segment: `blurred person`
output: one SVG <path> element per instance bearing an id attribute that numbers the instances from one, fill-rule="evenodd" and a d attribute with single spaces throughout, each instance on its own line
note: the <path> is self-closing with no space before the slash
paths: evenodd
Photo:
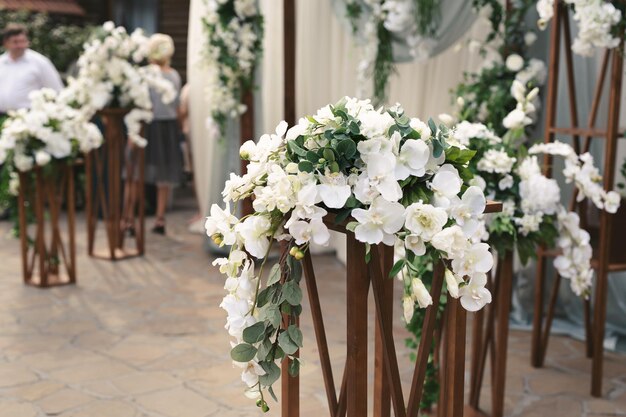
<path id="1" fill-rule="evenodd" d="M 29 49 L 30 44 L 26 27 L 19 24 L 10 23 L 2 31 L 2 40 L 5 51 L 0 57 L 0 117 L 12 110 L 30 107 L 29 93 L 44 88 L 49 88 L 59 91 L 63 88 L 61 77 L 50 60 L 36 51 Z"/>
<path id="2" fill-rule="evenodd" d="M 172 82 L 178 94 L 175 100 L 168 104 L 163 103 L 161 95 L 151 88 L 150 94 L 153 107 L 154 119 L 145 127 L 145 135 L 148 143 L 145 152 L 145 182 L 157 186 L 156 217 L 152 232 L 159 234 L 165 234 L 166 229 L 165 212 L 170 193 L 173 187 L 181 182 L 183 171 L 183 157 L 180 144 L 181 132 L 178 119 L 178 111 L 180 99 L 181 79 L 177 71 L 170 66 L 171 60 L 175 50 L 172 38 L 168 35 L 156 33 L 150 37 L 148 59 L 151 64 L 158 65 L 164 78 Z"/>

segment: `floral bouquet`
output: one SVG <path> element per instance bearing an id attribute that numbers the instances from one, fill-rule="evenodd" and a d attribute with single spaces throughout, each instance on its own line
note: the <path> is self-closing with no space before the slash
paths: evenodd
<path id="1" fill-rule="evenodd" d="M 592 252 L 589 233 L 580 228 L 578 214 L 567 210 L 561 203 L 562 192 L 556 180 L 544 176 L 537 154 L 545 154 L 566 158 L 563 173 L 567 182 L 575 184 L 579 201 L 587 196 L 599 208 L 614 214 L 619 206 L 620 195 L 613 191 L 607 192 L 602 188 L 601 178 L 590 154 L 577 155 L 571 146 L 560 142 L 533 145 L 528 149 L 518 142 L 524 127 L 523 123 L 515 125 L 501 139 L 483 125 L 463 121 L 457 125 L 451 136 L 452 143 L 463 149 L 467 148 L 476 151 L 476 156 L 470 161 L 469 168 L 475 175 L 473 183 L 479 186 L 489 198 L 503 202 L 503 211 L 491 217 L 487 225 L 489 234 L 486 240 L 500 255 L 516 249 L 524 265 L 535 254 L 537 246 L 558 247 L 561 253 L 555 260 L 555 266 L 562 277 L 570 279 L 571 288 L 577 295 L 587 297 L 590 293 L 593 273 L 590 263 Z M 514 95 L 518 100 L 518 108 L 510 113 L 526 107 L 537 93 L 536 87 L 527 94 L 524 86 L 516 80 L 513 85 Z"/>
<path id="2" fill-rule="evenodd" d="M 605 48 L 610 49 L 618 47 L 626 29 L 626 23 L 623 18 L 623 14 L 626 10 L 626 5 L 621 1 L 599 0 L 565 0 L 564 2 L 572 7 L 574 13 L 573 18 L 578 25 L 578 33 L 572 45 L 572 52 L 584 56 L 591 56 L 599 48 Z M 555 0 L 538 0 L 536 7 L 540 18 L 538 23 L 539 29 L 545 29 L 554 15 L 554 6 Z"/>
<path id="3" fill-rule="evenodd" d="M 95 38 L 86 44 L 83 52 L 78 61 L 78 77 L 69 79 L 69 85 L 61 94 L 63 100 L 75 107 L 79 108 L 91 118 L 97 111 L 107 107 L 129 108 L 130 112 L 125 117 L 129 138 L 139 146 L 146 146 L 146 140 L 140 136 L 141 122 L 149 122 L 152 118 L 152 106 L 148 89 L 152 88 L 162 95 L 164 102 L 172 102 L 176 97 L 176 91 L 171 82 L 163 78 L 158 68 L 153 65 L 141 66 L 147 57 L 148 39 L 139 28 L 129 35 L 123 27 L 117 27 L 111 22 L 106 22 Z"/>
<path id="4" fill-rule="evenodd" d="M 262 54 L 263 24 L 263 17 L 260 11 L 256 0 L 207 0 L 207 13 L 203 21 L 204 29 L 207 36 L 207 62 L 209 69 L 207 76 L 208 82 L 211 131 L 218 132 L 223 135 L 225 124 L 228 119 L 237 117 L 246 111 L 246 106 L 241 101 L 243 93 L 254 86 L 254 70 Z"/>
<path id="5" fill-rule="evenodd" d="M 43 89 L 30 93 L 31 109 L 21 109 L 11 113 L 5 122 L 0 135 L 0 164 L 8 164 L 22 172 L 30 171 L 34 166 L 47 166 L 51 161 L 62 160 L 73 160 L 79 155 L 99 147 L 102 142 L 102 134 L 94 123 L 89 122 L 84 113 L 69 106 L 59 99 L 56 92 L 50 89 Z"/>
<path id="6" fill-rule="evenodd" d="M 332 211 L 337 223 L 349 219 L 347 227 L 365 246 L 383 244 L 401 246 L 406 251 L 392 268 L 391 276 L 399 275 L 413 291 L 404 301 L 405 308 L 430 306 L 432 300 L 420 278 L 414 272 L 421 257 L 430 257 L 435 262 L 445 262 L 448 291 L 451 296 L 459 298 L 464 308 L 473 312 L 492 300 L 491 295 L 484 285 L 494 262 L 487 243 L 480 242 L 485 230 L 482 218 L 486 203 L 483 191 L 472 183 L 472 174 L 467 166 L 476 152 L 450 144 L 448 128 L 406 116 L 399 104 L 387 110 L 377 110 L 367 101 L 346 98 L 335 105 L 322 108 L 315 115 L 304 118 L 288 131 L 285 121 L 278 125 L 275 134 L 262 136 L 257 144 L 249 140 L 241 148 L 241 157 L 249 161 L 247 172 L 242 176 L 231 174 L 223 192 L 225 208 L 213 205 L 206 223 L 206 232 L 216 243 L 232 247 L 229 256 L 213 262 L 227 276 L 225 288 L 228 292 L 221 305 L 228 313 L 226 328 L 234 339 L 230 357 L 243 369 L 242 378 L 248 388 L 246 393 L 266 411 L 265 391 L 273 396 L 272 385 L 281 375 L 277 362 L 288 356 L 291 360 L 290 373 L 298 374 L 300 360 L 294 355 L 304 341 L 295 319 L 301 312 L 300 261 L 311 243 L 326 245 L 331 237 L 323 218 Z M 241 219 L 230 212 L 231 204 L 246 198 L 252 198 L 254 212 Z M 271 248 L 276 241 L 283 241 L 287 249 L 280 261 L 267 271 L 266 265 Z M 291 316 L 288 324 L 281 324 L 281 312 Z"/>

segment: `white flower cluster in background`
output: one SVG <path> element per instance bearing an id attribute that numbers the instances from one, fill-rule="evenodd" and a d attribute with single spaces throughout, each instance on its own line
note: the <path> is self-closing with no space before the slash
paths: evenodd
<path id="1" fill-rule="evenodd" d="M 529 154 L 537 154 L 541 153 L 565 157 L 565 166 L 563 173 L 567 183 L 573 183 L 578 190 L 577 201 L 581 201 L 586 198 L 592 201 L 597 208 L 612 213 L 616 213 L 620 204 L 620 194 L 615 191 L 607 191 L 603 188 L 602 181 L 602 177 L 598 169 L 595 165 L 592 155 L 587 152 L 578 156 L 572 147 L 559 141 L 556 141 L 552 143 L 536 144 L 529 149 Z"/>
<path id="2" fill-rule="evenodd" d="M 558 214 L 559 236 L 557 244 L 562 253 L 554 260 L 554 265 L 561 276 L 569 279 L 571 288 L 576 295 L 583 296 L 589 291 L 592 285 L 593 275 L 593 269 L 591 268 L 592 248 L 590 242 L 590 236 L 588 232 L 580 228 L 580 220 L 577 213 L 560 210 Z"/>
<path id="3" fill-rule="evenodd" d="M 579 201 L 587 197 L 600 209 L 612 213 L 616 212 L 620 202 L 619 194 L 613 191 L 607 192 L 602 188 L 602 180 L 590 154 L 577 155 L 571 146 L 561 142 L 534 145 L 526 152 L 518 152 L 520 146 L 511 141 L 508 133 L 501 142 L 495 142 L 486 138 L 482 128 L 476 126 L 470 130 L 465 123 L 461 130 L 476 132 L 476 137 L 470 138 L 467 148 L 477 151 L 477 161 L 475 167 L 474 183 L 485 191 L 487 198 L 503 202 L 503 211 L 488 219 L 489 234 L 484 239 L 495 248 L 517 249 L 525 252 L 524 257 L 531 256 L 537 245 L 552 241 L 551 235 L 556 234 L 555 246 L 561 251 L 554 264 L 561 276 L 570 279 L 571 288 L 577 295 L 587 297 L 590 293 L 593 275 L 591 267 L 591 247 L 588 233 L 580 228 L 578 215 L 565 209 L 562 203 L 562 191 L 557 181 L 544 175 L 538 154 L 547 154 L 564 158 L 565 166 L 563 173 L 567 182 L 575 185 Z"/>
<path id="4" fill-rule="evenodd" d="M 486 230 L 482 217 L 487 203 L 482 190 L 463 179 L 459 171 L 465 163 L 447 157 L 444 149 L 454 149 L 455 156 L 463 155 L 459 148 L 448 148 L 445 129 L 405 116 L 399 105 L 388 110 L 377 110 L 367 101 L 346 98 L 335 106 L 326 106 L 288 130 L 285 122 L 280 123 L 274 134 L 263 135 L 257 143 L 250 141 L 241 146 L 240 156 L 249 161 L 247 172 L 241 176 L 231 174 L 223 192 L 225 208 L 214 205 L 206 222 L 206 232 L 216 243 L 231 246 L 230 256 L 214 261 L 228 278 L 225 287 L 228 293 L 221 304 L 228 314 L 226 328 L 234 339 L 234 350 L 258 352 L 264 343 L 244 344 L 246 329 L 265 321 L 266 330 L 271 317 L 267 306 L 257 306 L 261 274 L 255 275 L 253 258 L 262 259 L 264 264 L 274 240 L 288 241 L 290 255 L 300 260 L 311 242 L 328 245 L 330 233 L 323 219 L 330 210 L 348 211 L 354 220 L 348 226 L 358 241 L 371 245 L 385 244 L 400 247 L 406 256 L 403 266 L 396 271 L 413 292 L 402 301 L 409 321 L 415 304 L 425 307 L 433 303 L 428 290 L 412 268 L 411 259 L 433 253 L 447 262 L 446 277 L 449 295 L 458 299 L 466 310 L 476 311 L 491 301 L 491 293 L 484 287 L 494 262 L 487 243 L 480 242 Z M 258 398 L 265 387 L 259 378 L 266 378 L 269 367 L 264 356 L 253 358 L 240 364 L 244 370 L 242 376 L 251 397 Z M 238 200 L 253 198 L 253 214 L 241 218 L 237 217 L 229 210 Z"/>
<path id="5" fill-rule="evenodd" d="M 511 95 L 517 100 L 517 106 L 503 119 L 502 123 L 504 127 L 510 130 L 522 130 L 527 126 L 533 124 L 533 123 L 537 116 L 537 109 L 539 105 L 539 97 L 538 99 L 539 90 L 538 86 L 534 88 L 528 93 L 526 85 L 516 79 L 513 82 L 511 88 Z"/>
<path id="6" fill-rule="evenodd" d="M 158 67 L 152 65 L 142 66 L 148 53 L 148 39 L 139 28 L 129 35 L 123 27 L 117 27 L 111 22 L 106 22 L 102 27 L 102 35 L 85 44 L 85 48 L 78 61 L 78 74 L 76 78 L 70 78 L 68 86 L 59 96 L 69 104 L 80 109 L 90 118 L 98 111 L 106 107 L 118 107 L 131 109 L 125 119 L 129 138 L 139 146 L 146 146 L 146 141 L 141 136 L 141 125 L 152 120 L 152 106 L 149 92 L 151 88 L 158 92 L 166 103 L 172 102 L 176 97 L 176 91 L 171 82 L 163 77 Z"/>
<path id="7" fill-rule="evenodd" d="M 260 58 L 262 52 L 260 45 L 262 38 L 262 18 L 256 0 L 206 0 L 207 12 L 203 20 L 205 31 L 208 35 L 206 47 L 206 64 L 208 68 L 206 75 L 208 85 L 206 94 L 211 116 L 207 123 L 217 125 L 218 129 L 211 127 L 210 131 L 223 134 L 223 126 L 227 118 L 235 118 L 246 112 L 246 106 L 241 103 L 242 84 L 250 84 L 254 77 L 255 64 Z M 227 10 L 235 11 L 225 19 L 224 17 Z"/>
<path id="8" fill-rule="evenodd" d="M 11 113 L 6 121 L 0 134 L 0 164 L 10 163 L 18 170 L 22 172 L 28 171 L 35 167 L 48 165 L 51 161 L 76 157 L 80 152 L 84 153 L 99 147 L 102 142 L 102 135 L 98 128 L 86 118 L 84 113 L 69 106 L 59 99 L 56 92 L 50 89 L 43 89 L 30 93 L 31 109 L 21 109 Z"/>
<path id="9" fill-rule="evenodd" d="M 618 47 L 620 43 L 620 38 L 614 34 L 614 28 L 621 22 L 622 16 L 621 11 L 615 7 L 612 1 L 602 0 L 564 0 L 565 3 L 572 6 L 574 10 L 573 18 L 578 24 L 578 33 L 572 44 L 572 49 L 574 53 L 584 56 L 591 56 L 597 48 L 607 48 L 609 49 Z M 554 15 L 554 0 L 538 0 L 537 4 L 537 8 L 540 18 L 538 24 L 541 29 L 545 28 Z"/>

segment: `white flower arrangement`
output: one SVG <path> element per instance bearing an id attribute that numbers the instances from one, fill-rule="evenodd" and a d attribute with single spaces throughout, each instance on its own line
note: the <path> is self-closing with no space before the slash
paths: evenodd
<path id="1" fill-rule="evenodd" d="M 295 324 L 295 317 L 301 313 L 300 261 L 311 242 L 326 245 L 331 237 L 323 218 L 332 210 L 338 223 L 352 217 L 346 228 L 354 233 L 356 239 L 369 245 L 394 245 L 403 252 L 390 273 L 402 280 L 409 293 L 403 300 L 404 309 L 412 315 L 415 303 L 424 308 L 433 302 L 416 266 L 423 255 L 446 262 L 446 276 L 456 284 L 448 293 L 470 311 L 476 311 L 491 301 L 491 295 L 485 287 L 487 274 L 494 264 L 487 244 L 480 241 L 484 231 L 483 213 L 487 202 L 480 187 L 470 185 L 471 172 L 466 168 L 474 153 L 448 144 L 448 128 L 407 117 L 399 106 L 377 110 L 367 101 L 346 98 L 334 106 L 326 106 L 288 130 L 285 122 L 280 123 L 274 134 L 262 136 L 257 143 L 250 141 L 241 146 L 241 156 L 249 161 L 247 172 L 242 176 L 231 174 L 223 192 L 225 208 L 214 205 L 206 222 L 206 232 L 218 244 L 231 246 L 230 255 L 214 262 L 227 277 L 225 288 L 228 292 L 221 305 L 228 313 L 226 328 L 234 339 L 231 357 L 243 369 L 242 380 L 247 384 L 247 393 L 265 412 L 268 408 L 264 395 L 266 390 L 273 396 L 272 385 L 281 375 L 276 362 L 287 356 L 292 360 L 292 373 L 298 373 L 299 359 L 293 355 L 302 344 L 302 334 Z M 286 242 L 288 250 L 268 274 L 265 269 L 268 255 L 275 240 Z M 241 218 L 231 213 L 230 207 L 239 200 L 253 197 L 254 213 Z M 290 315 L 289 324 L 281 324 L 281 311 Z M 260 271 L 255 273 L 255 258 L 261 261 Z M 261 285 L 263 274 L 268 275 L 264 289 Z"/>
<path id="2" fill-rule="evenodd" d="M 146 140 L 140 135 L 142 123 L 150 122 L 152 118 L 152 106 L 149 92 L 151 88 L 158 92 L 166 103 L 172 102 L 176 97 L 177 92 L 171 82 L 162 76 L 158 67 L 152 65 L 142 66 L 148 54 L 148 39 L 139 28 L 129 35 L 123 27 L 117 27 L 111 22 L 105 22 L 98 36 L 85 44 L 83 52 L 78 61 L 78 74 L 76 78 L 70 78 L 68 86 L 61 94 L 61 99 L 84 112 L 89 117 L 106 107 L 118 107 L 131 109 L 125 118 L 129 138 L 139 146 L 146 146 Z"/>
<path id="3" fill-rule="evenodd" d="M 614 2 L 610 0 L 564 0 L 565 3 L 572 7 L 574 12 L 573 17 L 574 21 L 578 23 L 578 33 L 572 45 L 572 52 L 584 56 L 591 56 L 597 48 L 605 48 L 610 49 L 618 47 L 620 43 L 620 30 L 623 35 L 622 11 L 614 6 Z M 545 29 L 554 14 L 554 0 L 538 0 L 536 7 L 540 17 L 538 23 L 539 29 Z"/>
<path id="4" fill-rule="evenodd" d="M 56 92 L 50 89 L 43 89 L 30 93 L 31 108 L 18 110 L 11 113 L 6 121 L 0 134 L 0 164 L 9 163 L 19 171 L 24 172 L 29 171 L 36 166 L 46 166 L 52 161 L 75 159 L 80 153 L 84 153 L 99 147 L 102 142 L 102 136 L 98 128 L 85 117 L 84 113 L 69 106 L 60 100 Z"/>
<path id="5" fill-rule="evenodd" d="M 253 88 L 255 68 L 262 55 L 263 19 L 256 0 L 206 0 L 207 13 L 203 20 L 205 32 L 207 36 L 206 52 L 207 76 L 208 83 L 207 92 L 208 103 L 211 116 L 207 123 L 213 126 L 208 131 L 223 135 L 226 121 L 231 118 L 236 118 L 247 110 L 245 105 L 241 103 L 242 95 L 247 89 Z"/>
<path id="6" fill-rule="evenodd" d="M 567 183 L 573 183 L 578 191 L 578 201 L 588 198 L 599 208 L 615 214 L 619 206 L 620 196 L 615 191 L 606 192 L 601 185 L 602 179 L 589 154 L 578 156 L 570 145 L 560 142 L 534 145 L 527 150 L 515 140 L 515 135 L 506 134 L 502 140 L 494 140 L 484 133 L 485 125 L 477 124 L 470 129 L 468 121 L 458 124 L 464 137 L 470 132 L 475 132 L 475 136 L 463 145 L 476 152 L 476 158 L 470 162 L 469 168 L 475 175 L 475 184 L 482 189 L 489 199 L 503 201 L 503 211 L 487 219 L 487 232 L 482 238 L 501 254 L 508 250 L 517 250 L 523 263 L 533 256 L 538 246 L 557 247 L 561 254 L 555 259 L 554 264 L 561 276 L 570 279 L 570 285 L 574 293 L 583 297 L 589 297 L 593 275 L 591 264 L 592 251 L 588 232 L 580 228 L 579 216 L 574 212 L 570 212 L 561 204 L 562 192 L 557 180 L 545 177 L 537 155 L 544 154 L 563 157 L 565 161 L 564 175 Z"/>

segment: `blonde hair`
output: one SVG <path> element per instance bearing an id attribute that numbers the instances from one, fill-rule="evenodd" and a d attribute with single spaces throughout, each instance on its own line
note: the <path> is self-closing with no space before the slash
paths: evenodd
<path id="1" fill-rule="evenodd" d="M 148 59 L 157 63 L 162 64 L 169 63 L 174 53 L 175 49 L 173 39 L 169 35 L 158 33 L 151 35 L 149 40 L 148 47 Z"/>

